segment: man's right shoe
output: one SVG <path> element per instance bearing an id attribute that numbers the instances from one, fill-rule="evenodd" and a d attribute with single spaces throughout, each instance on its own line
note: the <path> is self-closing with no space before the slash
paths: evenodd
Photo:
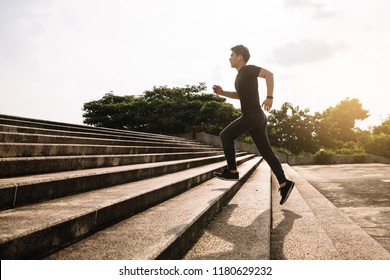
<path id="1" fill-rule="evenodd" d="M 231 170 L 225 169 L 221 172 L 214 172 L 214 175 L 218 178 L 224 180 L 238 180 L 239 178 L 239 172 L 233 173 L 229 171 Z"/>
<path id="2" fill-rule="evenodd" d="M 280 194 L 281 194 L 281 198 L 280 205 L 284 204 L 287 200 L 291 192 L 294 187 L 295 183 L 293 181 L 287 180 L 285 186 L 279 188 Z"/>

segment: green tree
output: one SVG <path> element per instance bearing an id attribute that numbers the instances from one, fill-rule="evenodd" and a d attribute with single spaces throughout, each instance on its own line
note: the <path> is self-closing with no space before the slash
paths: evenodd
<path id="1" fill-rule="evenodd" d="M 365 147 L 367 152 L 371 154 L 373 154 L 385 157 L 390 158 L 390 135 L 388 134 L 375 134 L 370 138 L 369 138 L 368 142 Z"/>
<path id="2" fill-rule="evenodd" d="M 97 126 L 165 134 L 177 134 L 189 131 L 203 131 L 214 134 L 218 134 L 222 129 L 234 119 L 239 116 L 239 110 L 235 109 L 232 105 L 225 102 L 226 100 L 214 94 L 210 94 L 202 93 L 206 88 L 205 84 L 201 83 L 199 85 L 193 86 L 179 87 L 169 88 L 165 86 L 161 87 L 155 87 L 151 90 L 145 91 L 143 95 L 135 96 L 116 96 L 111 92 L 104 95 L 102 99 L 85 103 L 83 107 L 84 115 L 84 123 Z"/>
<path id="3" fill-rule="evenodd" d="M 346 98 L 338 103 L 335 107 L 330 107 L 321 113 L 316 113 L 316 117 L 318 120 L 317 135 L 319 143 L 322 147 L 333 148 L 342 148 L 343 144 L 352 141 L 356 141 L 356 135 L 355 124 L 356 120 L 365 120 L 369 115 L 367 110 L 363 109 L 362 105 L 358 99 L 354 98 L 352 99 Z"/>
<path id="4" fill-rule="evenodd" d="M 373 127 L 371 137 L 369 137 L 365 138 L 364 146 L 368 153 L 372 153 L 373 154 L 390 158 L 390 116 L 388 116 L 386 120 L 383 121 L 381 125 Z"/>
<path id="5" fill-rule="evenodd" d="M 291 103 L 284 103 L 280 110 L 271 110 L 271 114 L 268 118 L 269 123 L 267 128 L 270 141 L 272 145 L 279 148 L 286 149 L 294 154 L 299 154 L 303 152 L 315 152 L 317 149 L 317 143 L 315 139 L 315 132 L 316 120 L 313 116 L 309 114 L 309 109 L 300 110 L 299 106 L 294 107 Z"/>
<path id="6" fill-rule="evenodd" d="M 142 95 L 118 96 L 111 92 L 107 93 L 99 100 L 84 103 L 84 123 L 97 126 L 165 134 L 177 134 L 190 131 L 202 131 L 216 135 L 232 121 L 240 116 L 240 110 L 236 109 L 224 99 L 214 94 L 203 93 L 206 88 L 205 84 L 201 83 L 199 85 L 169 88 L 165 86 L 161 87 L 155 87 L 151 90 L 145 91 Z M 294 154 L 309 153 L 317 153 L 322 147 L 337 153 L 364 153 L 362 147 L 369 153 L 390 157 L 390 115 L 380 126 L 376 126 L 370 131 L 364 131 L 355 128 L 355 121 L 367 118 L 369 112 L 363 108 L 359 100 L 347 98 L 341 101 L 334 107 L 330 107 L 321 113 L 310 114 L 309 109 L 302 109 L 289 103 L 284 103 L 280 110 L 273 109 L 268 119 L 269 123 L 267 128 L 271 144 L 275 147 Z M 238 138 L 251 143 L 251 140 L 247 133 Z"/>
<path id="7" fill-rule="evenodd" d="M 84 119 L 84 123 L 100 127 L 121 128 L 125 127 L 126 123 L 126 119 L 131 114 L 137 110 L 136 108 L 137 98 L 133 96 L 117 96 L 112 93 L 114 92 L 110 92 L 105 94 L 102 99 L 85 103 L 83 109 L 85 113 L 83 115 Z"/>
<path id="8" fill-rule="evenodd" d="M 382 134 L 386 134 L 390 135 L 390 114 L 382 123 L 382 124 L 378 126 L 374 126 L 373 129 L 373 134 L 377 135 Z"/>

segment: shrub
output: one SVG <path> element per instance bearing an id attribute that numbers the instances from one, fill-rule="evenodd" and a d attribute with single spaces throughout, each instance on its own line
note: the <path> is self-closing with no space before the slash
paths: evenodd
<path id="1" fill-rule="evenodd" d="M 336 153 L 335 152 L 331 150 L 327 150 L 321 149 L 321 150 L 317 152 L 314 156 L 314 162 L 317 164 L 329 164 L 333 163 L 332 157 L 336 155 Z"/>

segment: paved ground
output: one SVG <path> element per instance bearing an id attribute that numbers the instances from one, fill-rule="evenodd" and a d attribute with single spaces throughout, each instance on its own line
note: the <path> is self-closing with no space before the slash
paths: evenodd
<path id="1" fill-rule="evenodd" d="M 375 239 L 386 249 L 390 252 L 390 165 L 382 164 L 346 164 L 342 165 L 324 165 L 294 166 L 293 168 L 298 172 L 329 200 L 344 213 Z"/>

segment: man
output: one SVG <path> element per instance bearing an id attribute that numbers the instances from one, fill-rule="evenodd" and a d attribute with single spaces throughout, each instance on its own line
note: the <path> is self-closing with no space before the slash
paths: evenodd
<path id="1" fill-rule="evenodd" d="M 272 150 L 266 132 L 267 119 L 262 109 L 263 106 L 266 111 L 271 109 L 273 102 L 273 93 L 274 85 L 273 74 L 269 71 L 263 68 L 252 65 L 247 65 L 250 55 L 249 51 L 244 45 L 237 45 L 231 49 L 231 55 L 230 59 L 231 67 L 238 71 L 235 82 L 236 92 L 231 92 L 225 91 L 218 85 L 213 85 L 213 90 L 216 94 L 230 98 L 239 99 L 241 104 L 242 116 L 237 119 L 230 124 L 221 132 L 220 136 L 228 167 L 220 173 L 215 173 L 216 177 L 226 180 L 238 180 L 239 176 L 236 162 L 234 140 L 242 133 L 249 132 L 256 146 L 263 157 L 269 165 L 277 178 L 280 186 L 279 190 L 281 195 L 281 199 L 280 204 L 284 204 L 288 198 L 293 188 L 295 183 L 286 178 L 280 162 Z M 267 97 L 260 107 L 258 87 L 258 77 L 265 78 L 267 89 Z"/>

